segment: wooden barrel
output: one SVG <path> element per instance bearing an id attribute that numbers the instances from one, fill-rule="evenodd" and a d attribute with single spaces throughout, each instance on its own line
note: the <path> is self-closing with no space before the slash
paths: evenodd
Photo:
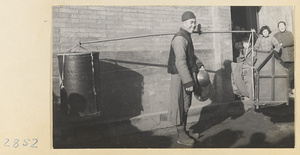
<path id="1" fill-rule="evenodd" d="M 98 97 L 99 93 L 98 94 L 99 88 L 98 89 L 99 81 L 99 53 L 94 52 L 92 53 L 76 53 L 58 54 L 57 56 L 59 64 L 59 72 L 62 80 L 61 95 L 61 109 L 64 115 L 70 117 L 76 117 L 80 118 L 83 117 L 99 115 L 100 112 L 98 106 L 98 101 L 99 101 Z"/>

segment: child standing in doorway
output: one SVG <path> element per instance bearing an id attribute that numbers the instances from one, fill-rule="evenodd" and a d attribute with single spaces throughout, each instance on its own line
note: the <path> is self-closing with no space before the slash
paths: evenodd
<path id="1" fill-rule="evenodd" d="M 252 66 L 252 59 L 251 61 L 252 55 L 252 51 L 250 39 L 246 38 L 243 38 L 242 43 L 243 47 L 244 48 L 239 50 L 239 55 L 237 59 L 237 63 L 241 62 L 245 62 L 243 63 L 246 64 Z M 256 56 L 256 52 L 254 51 L 253 50 L 254 55 L 253 53 L 253 60 L 254 64 L 257 58 Z"/>

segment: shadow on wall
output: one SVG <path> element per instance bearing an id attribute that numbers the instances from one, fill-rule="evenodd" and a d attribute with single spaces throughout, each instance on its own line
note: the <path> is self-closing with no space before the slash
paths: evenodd
<path id="1" fill-rule="evenodd" d="M 215 74 L 214 80 L 212 84 L 213 88 L 213 93 L 211 97 L 211 104 L 208 105 L 202 108 L 198 122 L 192 126 L 191 127 L 193 133 L 197 133 L 201 134 L 203 131 L 207 130 L 215 125 L 219 124 L 225 120 L 230 117 L 230 118 L 235 119 L 243 115 L 246 111 L 247 110 L 249 110 L 248 107 L 244 107 L 244 106 L 243 102 L 237 100 L 236 102 L 235 97 L 235 93 L 234 95 L 233 90 L 231 82 L 231 75 L 232 71 L 231 64 L 232 62 L 228 60 L 225 60 L 223 64 L 224 68 L 219 69 Z M 224 104 L 222 104 L 226 102 L 228 103 Z"/>
<path id="2" fill-rule="evenodd" d="M 143 76 L 135 71 L 129 69 L 110 62 L 100 61 L 99 65 L 100 67 L 99 82 L 100 84 L 99 88 L 100 96 L 100 104 L 101 114 L 103 118 L 109 119 L 107 120 L 127 117 L 132 117 L 140 115 L 143 110 L 141 97 L 143 93 Z"/>
<path id="3" fill-rule="evenodd" d="M 93 115 L 99 112 L 101 113 L 101 118 L 107 121 L 118 118 L 126 118 L 140 115 L 143 108 L 141 102 L 141 98 L 143 91 L 143 76 L 140 74 L 128 68 L 122 67 L 117 64 L 99 60 L 99 52 L 93 52 L 93 57 L 90 56 L 90 53 L 76 52 L 77 53 L 66 54 L 65 58 L 61 53 L 58 57 L 59 66 L 58 69 L 61 76 L 63 72 L 64 82 L 64 88 L 60 89 L 61 104 L 61 108 L 63 115 L 78 117 Z"/>
<path id="4" fill-rule="evenodd" d="M 235 95 L 234 95 L 232 86 L 231 77 L 232 70 L 231 65 L 232 61 L 228 60 L 226 60 L 223 62 L 223 66 L 221 69 L 217 70 L 214 77 L 213 86 L 214 93 L 213 94 L 211 97 L 211 101 L 216 103 L 234 101 L 235 99 Z"/>
<path id="5" fill-rule="evenodd" d="M 53 145 L 55 149 L 62 148 L 165 148 L 170 147 L 172 142 L 170 137 L 162 136 L 155 136 L 152 131 L 140 132 L 139 129 L 131 125 L 129 118 L 140 115 L 143 109 L 142 105 L 143 83 L 143 76 L 140 74 L 130 69 L 120 66 L 115 63 L 104 61 L 99 61 L 99 97 L 100 101 L 97 103 L 100 107 L 101 115 L 96 117 L 92 117 L 81 119 L 73 119 L 60 114 L 75 111 L 80 112 L 80 109 L 84 109 L 83 104 L 84 106 L 86 101 L 78 94 L 71 94 L 73 99 L 71 102 L 69 98 L 62 98 L 62 103 L 59 109 L 57 104 L 54 105 L 53 138 Z M 131 133 L 138 132 L 134 136 L 130 138 L 122 136 L 129 131 Z M 61 96 L 67 96 L 63 88 L 61 91 Z M 127 119 L 122 121 L 115 121 L 115 120 Z M 153 141 L 158 142 L 160 143 L 153 143 Z"/>

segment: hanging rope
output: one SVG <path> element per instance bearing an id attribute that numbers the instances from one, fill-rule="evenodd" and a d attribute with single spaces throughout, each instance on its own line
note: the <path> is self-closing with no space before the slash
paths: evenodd
<path id="1" fill-rule="evenodd" d="M 78 44 L 66 52 L 64 53 L 63 54 L 62 70 L 61 79 L 60 88 L 63 89 L 64 87 L 64 78 L 65 74 L 64 76 L 65 70 L 65 56 L 67 53 L 71 53 L 73 51 L 74 52 L 78 49 L 79 45 Z"/>
<path id="2" fill-rule="evenodd" d="M 81 46 L 78 46 L 81 48 L 89 52 L 91 57 L 92 72 L 93 80 L 93 91 L 94 95 L 98 95 L 97 94 L 95 87 L 95 83 L 94 74 L 95 74 L 94 71 L 95 73 L 94 68 L 94 59 L 93 52 L 92 52 L 85 48 Z"/>
<path id="3" fill-rule="evenodd" d="M 257 35 L 254 29 L 251 29 L 252 44 L 251 46 L 252 46 L 251 52 L 252 51 L 251 57 L 252 63 L 251 73 L 252 77 L 251 80 L 252 78 L 252 83 L 251 81 L 252 85 L 251 84 L 252 88 L 251 86 L 252 90 L 251 88 L 252 91 L 252 97 L 254 102 L 255 98 L 254 100 L 255 96 L 255 92 L 254 77 L 254 33 Z"/>
<path id="4" fill-rule="evenodd" d="M 252 34 L 250 34 L 248 41 L 248 45 L 246 49 L 245 57 L 245 59 L 248 54 L 248 50 L 250 41 Z M 253 54 L 252 50 L 251 51 Z M 252 61 L 252 63 L 253 63 L 253 62 Z"/>

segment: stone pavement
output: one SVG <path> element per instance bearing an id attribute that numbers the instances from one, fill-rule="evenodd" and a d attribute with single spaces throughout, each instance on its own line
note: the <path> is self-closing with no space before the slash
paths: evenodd
<path id="1" fill-rule="evenodd" d="M 177 139 L 176 128 L 174 127 L 170 127 L 148 131 L 139 131 L 136 127 L 132 126 L 130 128 L 126 127 L 126 130 L 131 130 L 131 133 L 127 134 L 118 134 L 121 123 L 93 124 L 88 123 L 79 125 L 74 122 L 70 123 L 66 128 L 60 128 L 60 125 L 54 123 L 54 148 L 293 148 L 295 143 L 294 140 L 294 103 L 292 99 L 289 106 L 284 105 L 273 107 L 264 108 L 256 110 L 253 108 L 243 113 L 237 113 L 229 115 L 223 115 L 220 117 L 215 116 L 208 119 L 203 120 L 199 118 L 199 121 L 192 122 L 188 124 L 189 132 L 195 139 L 196 143 L 192 146 L 186 146 L 175 143 Z M 119 126 L 118 129 L 114 127 Z"/>

